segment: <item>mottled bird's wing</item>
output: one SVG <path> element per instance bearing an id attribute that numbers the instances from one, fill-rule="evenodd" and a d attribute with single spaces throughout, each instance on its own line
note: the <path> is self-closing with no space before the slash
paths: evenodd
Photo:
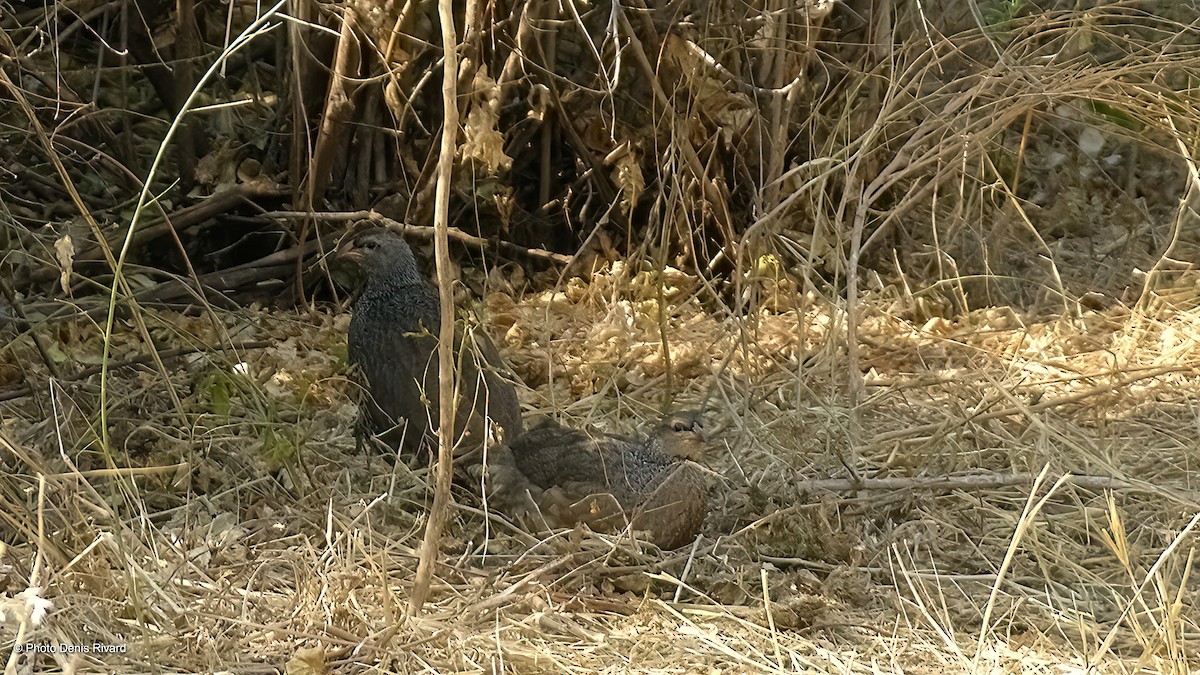
<path id="1" fill-rule="evenodd" d="M 649 530 L 655 543 L 663 548 L 676 548 L 693 540 L 702 527 L 708 511 L 708 495 L 707 482 L 701 469 L 691 462 L 678 462 L 649 493 L 633 514 L 632 520 L 634 528 Z"/>
<path id="2" fill-rule="evenodd" d="M 544 489 L 567 483 L 590 483 L 602 486 L 606 485 L 611 459 L 604 444 L 586 433 L 568 428 L 552 421 L 545 421 L 516 439 L 510 444 L 518 468 L 535 484 Z"/>
<path id="3" fill-rule="evenodd" d="M 580 523 L 586 524 L 595 531 L 610 531 L 623 528 L 628 522 L 627 510 L 612 494 L 601 487 L 590 483 L 566 483 L 544 491 L 538 502 L 539 507 L 555 526 L 568 528 Z"/>
<path id="4" fill-rule="evenodd" d="M 534 504 L 545 522 L 552 526 L 571 527 L 582 522 L 599 531 L 614 531 L 628 526 L 650 532 L 652 541 L 663 548 L 674 548 L 694 538 L 702 526 L 708 510 L 707 487 L 703 473 L 697 466 L 666 454 L 660 437 L 634 438 L 611 435 L 592 435 L 565 427 L 553 421 L 543 421 L 513 441 L 507 460 L 529 498 L 526 503 Z"/>

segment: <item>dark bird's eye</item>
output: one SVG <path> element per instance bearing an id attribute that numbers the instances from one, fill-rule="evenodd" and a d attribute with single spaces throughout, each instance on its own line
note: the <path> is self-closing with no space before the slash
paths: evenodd
<path id="1" fill-rule="evenodd" d="M 673 431 L 678 432 L 684 432 L 690 430 L 690 427 L 687 423 L 680 421 L 674 423 L 673 427 Z"/>
<path id="2" fill-rule="evenodd" d="M 362 249 L 372 250 L 378 247 L 378 243 L 373 240 L 366 240 L 359 245 Z"/>

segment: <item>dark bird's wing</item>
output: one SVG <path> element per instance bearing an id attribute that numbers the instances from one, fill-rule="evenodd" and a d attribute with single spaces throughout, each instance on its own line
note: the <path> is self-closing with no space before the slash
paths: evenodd
<path id="1" fill-rule="evenodd" d="M 461 438 L 460 446 L 469 450 L 479 447 L 483 438 L 494 430 L 493 424 L 502 430 L 502 440 L 507 443 L 520 435 L 523 430 L 520 405 L 514 383 L 520 382 L 507 366 L 492 341 L 481 329 L 463 331 L 457 336 L 455 350 L 459 371 L 461 375 L 458 408 L 456 412 L 456 430 Z"/>

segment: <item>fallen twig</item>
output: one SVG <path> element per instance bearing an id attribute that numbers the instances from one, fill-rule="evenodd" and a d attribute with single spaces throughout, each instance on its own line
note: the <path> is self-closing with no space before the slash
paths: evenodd
<path id="1" fill-rule="evenodd" d="M 1040 411 L 1069 404 L 1126 387 L 1139 380 L 1148 379 L 1169 373 L 1195 371 L 1195 364 L 1180 364 L 1151 369 L 1114 382 L 1065 396 L 1045 400 L 1026 406 L 1013 406 L 980 414 L 966 419 L 957 419 L 905 428 L 877 435 L 866 446 L 874 448 L 891 441 L 912 441 L 926 438 L 950 426 L 961 427 L 964 422 L 979 423 L 995 419 L 1019 415 L 1023 413 Z"/>
<path id="2" fill-rule="evenodd" d="M 270 341 L 253 340 L 234 343 L 228 345 L 210 346 L 199 348 L 183 347 L 156 352 L 158 359 L 165 360 L 196 353 L 214 351 L 238 351 L 264 348 L 270 346 Z M 155 361 L 155 355 L 146 353 L 110 364 L 108 369 L 112 370 L 151 363 Z M 97 374 L 101 372 L 102 366 L 94 365 L 83 369 L 76 373 L 59 378 L 66 382 L 78 381 Z M 32 393 L 32 387 L 24 386 L 5 391 L 0 391 L 0 402 L 11 400 L 27 396 Z"/>
<path id="3" fill-rule="evenodd" d="M 276 211 L 262 214 L 267 217 L 282 218 L 306 218 L 311 217 L 332 222 L 340 222 L 366 220 L 398 229 L 424 239 L 433 239 L 435 232 L 434 227 L 408 224 L 387 217 L 374 210 L 363 210 L 350 212 L 321 212 L 311 213 L 300 211 Z M 513 253 L 566 265 L 573 261 L 573 256 L 558 253 L 538 248 L 527 248 L 504 240 L 497 243 L 500 249 Z M 447 227 L 448 238 L 467 244 L 486 248 L 494 244 L 490 240 L 469 234 L 457 228 Z"/>
<path id="4" fill-rule="evenodd" d="M 914 489 L 949 491 L 964 489 L 985 489 L 1032 484 L 1036 476 L 1028 473 L 1004 474 L 987 473 L 959 476 L 944 476 L 926 477 L 898 476 L 879 478 L 816 479 L 797 483 L 796 488 L 801 491 L 827 491 L 836 492 L 882 490 L 892 491 Z M 1072 484 L 1089 489 L 1118 489 L 1135 487 L 1132 483 L 1115 477 L 1088 475 L 1071 475 L 1067 480 Z"/>

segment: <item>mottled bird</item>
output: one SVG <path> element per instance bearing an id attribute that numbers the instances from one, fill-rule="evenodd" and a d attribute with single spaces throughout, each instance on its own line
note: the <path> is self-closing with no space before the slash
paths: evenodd
<path id="1" fill-rule="evenodd" d="M 668 414 L 647 436 L 638 438 L 615 435 L 593 435 L 547 420 L 524 433 L 495 455 L 488 470 L 495 504 L 519 518 L 542 522 L 551 527 L 571 527 L 582 522 L 599 531 L 619 530 L 631 524 L 633 529 L 650 531 L 651 540 L 661 548 L 676 548 L 694 539 L 704 522 L 708 510 L 707 489 L 703 471 L 689 460 L 702 458 L 707 443 L 700 415 L 692 411 Z"/>
<path id="2" fill-rule="evenodd" d="M 440 302 L 436 288 L 423 276 L 410 247 L 398 233 L 379 226 L 360 231 L 343 243 L 336 257 L 339 263 L 354 263 L 361 284 L 352 306 L 353 313 L 348 336 L 348 357 L 369 396 L 363 407 L 366 426 L 390 445 L 411 452 L 421 447 L 439 420 L 438 333 L 440 322 Z M 464 331 L 460 324 L 455 333 L 454 357 L 460 376 L 455 422 L 457 443 L 454 454 L 462 456 L 481 448 L 494 422 L 508 440 L 522 432 L 521 412 L 512 377 L 492 341 L 480 330 Z"/>

